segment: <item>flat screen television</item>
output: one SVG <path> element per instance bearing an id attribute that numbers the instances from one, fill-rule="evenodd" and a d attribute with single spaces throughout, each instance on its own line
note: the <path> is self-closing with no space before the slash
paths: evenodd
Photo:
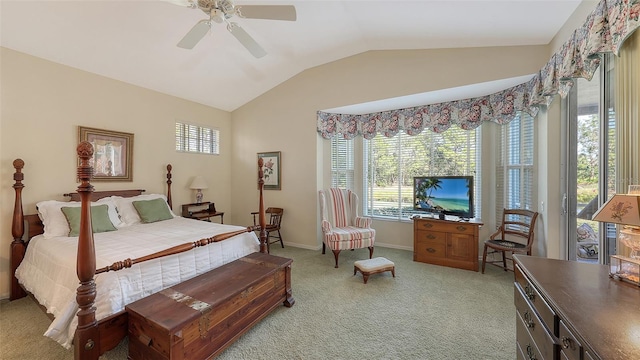
<path id="1" fill-rule="evenodd" d="M 425 176 L 423 177 L 414 177 L 413 191 L 414 209 L 416 210 L 449 215 L 453 215 L 465 218 L 474 218 L 473 193 L 473 176 Z"/>

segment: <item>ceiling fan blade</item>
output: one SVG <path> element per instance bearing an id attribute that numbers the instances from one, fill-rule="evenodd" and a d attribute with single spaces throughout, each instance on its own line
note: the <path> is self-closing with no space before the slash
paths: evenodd
<path id="1" fill-rule="evenodd" d="M 193 49 L 196 44 L 206 35 L 210 28 L 210 20 L 203 19 L 196 24 L 180 41 L 176 46 L 186 49 Z"/>
<path id="2" fill-rule="evenodd" d="M 235 6 L 236 14 L 241 17 L 245 18 L 262 19 L 280 20 L 295 21 L 297 17 L 295 7 L 292 5 L 239 5 Z"/>
<path id="3" fill-rule="evenodd" d="M 267 54 L 265 50 L 243 29 L 236 23 L 230 22 L 227 28 L 231 33 L 254 57 L 259 58 L 263 57 Z"/>

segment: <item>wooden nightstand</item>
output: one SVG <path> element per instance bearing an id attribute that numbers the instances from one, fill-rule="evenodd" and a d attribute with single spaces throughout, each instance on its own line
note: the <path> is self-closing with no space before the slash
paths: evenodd
<path id="1" fill-rule="evenodd" d="M 215 208 L 215 203 L 208 202 L 204 202 L 200 203 L 182 204 L 182 217 L 194 219 L 207 221 L 211 221 L 211 217 L 220 216 L 221 220 L 220 224 L 224 224 L 223 223 L 224 212 L 217 212 Z"/>

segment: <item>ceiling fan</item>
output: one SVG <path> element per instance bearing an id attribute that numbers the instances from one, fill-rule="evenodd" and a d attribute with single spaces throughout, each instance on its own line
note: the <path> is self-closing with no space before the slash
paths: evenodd
<path id="1" fill-rule="evenodd" d="M 296 8 L 292 5 L 241 5 L 235 6 L 231 0 L 165 0 L 175 4 L 201 10 L 209 16 L 209 18 L 201 20 L 187 33 L 176 46 L 187 49 L 192 49 L 204 36 L 212 27 L 214 23 L 225 23 L 228 31 L 256 58 L 260 58 L 266 55 L 266 51 L 238 24 L 229 20 L 236 15 L 241 18 L 296 21 Z"/>

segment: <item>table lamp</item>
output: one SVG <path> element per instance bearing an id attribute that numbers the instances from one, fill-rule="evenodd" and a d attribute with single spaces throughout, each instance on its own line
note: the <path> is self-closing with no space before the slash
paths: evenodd
<path id="1" fill-rule="evenodd" d="M 603 222 L 620 224 L 624 226 L 619 232 L 618 239 L 632 250 L 630 257 L 636 259 L 640 259 L 640 194 L 616 194 L 601 207 L 593 216 L 593 220 Z"/>
<path id="2" fill-rule="evenodd" d="M 190 186 L 190 189 L 194 189 L 197 190 L 196 195 L 196 203 L 198 204 L 202 203 L 203 197 L 202 189 L 206 189 L 209 187 L 208 186 L 203 176 L 196 176 L 193 180 Z"/>

